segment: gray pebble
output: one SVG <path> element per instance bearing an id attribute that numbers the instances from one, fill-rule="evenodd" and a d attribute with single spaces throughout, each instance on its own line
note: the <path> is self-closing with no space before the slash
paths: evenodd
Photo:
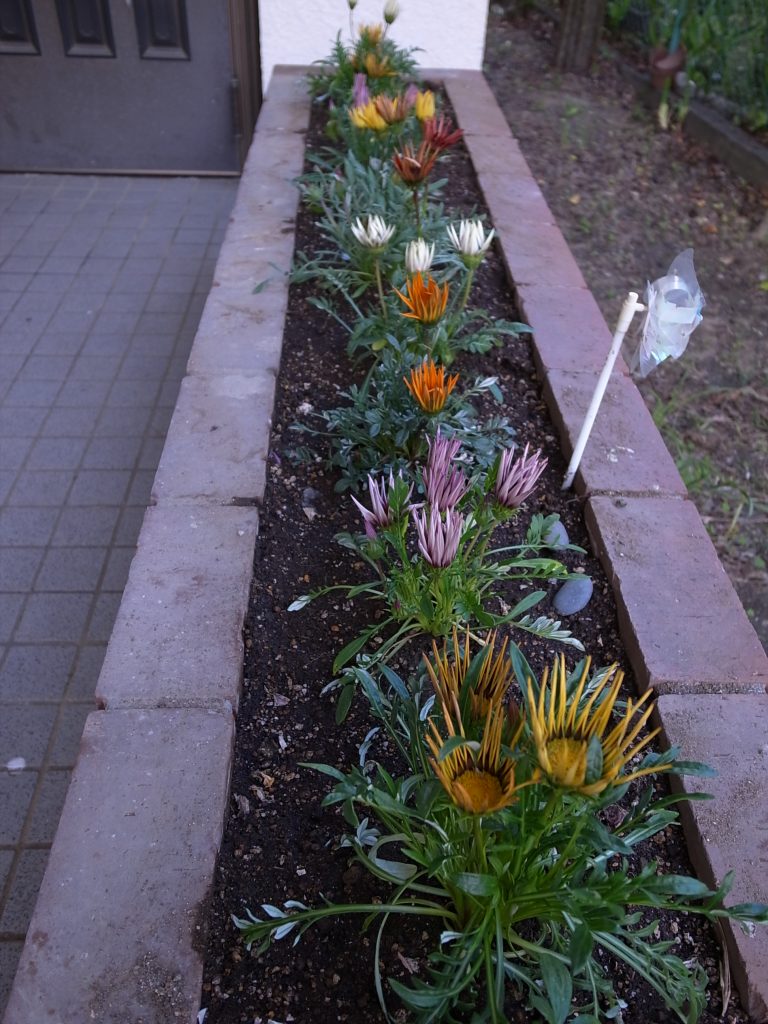
<path id="1" fill-rule="evenodd" d="M 565 547 L 569 544 L 569 537 L 566 529 L 561 521 L 557 519 L 548 529 L 543 536 L 543 540 L 546 546 L 554 551 Z"/>
<path id="2" fill-rule="evenodd" d="M 566 580 L 556 593 L 553 600 L 553 605 L 558 614 L 565 616 L 574 614 L 584 608 L 591 598 L 593 591 L 593 582 L 589 576 Z"/>

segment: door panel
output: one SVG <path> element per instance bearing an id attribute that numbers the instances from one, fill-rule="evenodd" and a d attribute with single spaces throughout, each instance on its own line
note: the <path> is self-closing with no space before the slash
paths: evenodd
<path id="1" fill-rule="evenodd" d="M 239 171 L 240 159 L 233 121 L 233 82 L 237 81 L 233 68 L 228 0 L 0 0 L 0 168 L 6 170 Z"/>

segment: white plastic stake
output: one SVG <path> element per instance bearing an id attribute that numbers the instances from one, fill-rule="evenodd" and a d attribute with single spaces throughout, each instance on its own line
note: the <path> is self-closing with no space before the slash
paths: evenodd
<path id="1" fill-rule="evenodd" d="M 644 311 L 646 307 L 638 301 L 638 293 L 630 291 L 621 310 L 610 350 L 599 378 L 589 407 L 572 455 L 562 486 L 563 491 L 569 489 L 572 485 L 598 412 L 625 335 L 636 312 Z"/>

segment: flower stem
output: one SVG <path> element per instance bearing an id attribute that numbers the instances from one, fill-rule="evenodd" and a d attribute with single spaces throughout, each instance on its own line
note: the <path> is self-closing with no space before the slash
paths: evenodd
<path id="1" fill-rule="evenodd" d="M 386 324 L 388 317 L 383 287 L 379 256 L 374 257 L 374 263 L 376 283 L 384 321 Z"/>
<path id="2" fill-rule="evenodd" d="M 468 301 L 475 273 L 475 268 L 473 267 L 468 270 L 465 286 L 462 293 L 458 311 L 461 312 L 465 309 Z"/>
<path id="3" fill-rule="evenodd" d="M 412 192 L 414 205 L 416 223 L 417 235 L 420 238 L 422 233 L 421 228 L 421 215 L 419 197 L 419 191 L 418 187 L 414 187 Z"/>

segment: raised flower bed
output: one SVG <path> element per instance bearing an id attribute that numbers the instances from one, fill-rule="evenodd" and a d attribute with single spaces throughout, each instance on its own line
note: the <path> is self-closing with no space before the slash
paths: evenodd
<path id="1" fill-rule="evenodd" d="M 282 74 L 266 106 L 253 157 L 269 170 L 257 181 L 250 165 L 190 369 L 156 485 L 158 508 L 150 512 L 99 692 L 105 709 L 92 718 L 9 1011 L 11 1021 L 41 1018 L 53 1006 L 64 1020 L 83 1020 L 96 1009 L 106 1021 L 122 1012 L 187 1014 L 195 1006 L 199 961 L 190 948 L 195 906 L 205 893 L 218 816 L 223 812 L 223 778 L 230 735 L 224 702 L 237 703 L 237 620 L 243 615 L 244 560 L 253 541 L 256 513 L 229 505 L 261 497 L 253 475 L 266 448 L 270 368 L 277 368 L 276 348 L 244 345 L 240 330 L 260 318 L 266 344 L 276 338 L 269 313 L 281 315 L 285 302 L 280 287 L 251 293 L 276 255 L 262 241 L 277 236 L 295 201 L 277 185 L 279 157 L 294 155 L 286 177 L 300 170 L 301 139 L 284 128 L 306 128 L 306 108 L 295 76 Z M 620 373 L 582 472 L 580 485 L 619 600 L 636 674 L 670 696 L 660 702 L 667 735 L 678 741 L 681 699 L 716 707 L 727 719 L 759 721 L 765 714 L 765 664 L 751 630 L 693 517 L 673 468 L 629 379 Z M 556 424 L 573 431 L 592 370 L 600 361 L 606 330 L 550 218 L 537 191 L 479 75 L 444 77 L 459 123 L 483 129 L 466 137 L 526 319 L 533 325 L 536 351 Z M 120 888 L 86 884 L 108 859 L 116 836 L 133 834 L 151 820 L 168 852 L 162 858 L 146 857 L 146 838 L 114 869 Z M 124 789 L 126 806 L 105 807 L 97 795 L 105 764 L 124 774 L 126 736 L 140 777 L 151 763 L 155 781 L 151 792 Z M 653 596 L 659 608 L 658 621 L 643 620 L 649 546 L 635 541 L 651 518 L 658 538 L 657 564 L 674 586 Z M 200 649 L 158 623 L 174 604 L 189 613 L 191 603 L 199 629 L 208 663 L 199 667 Z M 90 959 L 66 966 L 63 922 L 87 938 Z M 702 607 L 712 607 L 711 622 L 719 627 L 727 616 L 734 647 L 706 633 L 690 637 L 690 625 L 701 624 Z M 207 795 L 216 812 L 204 835 L 185 809 L 187 798 L 204 811 Z M 159 607 L 152 594 L 160 579 L 159 551 L 174 582 Z M 133 940 L 108 945 L 115 920 L 133 922 Z M 756 947 L 742 940 L 754 1000 L 760 998 L 761 977 L 748 962 Z M 259 431 L 245 398 L 266 392 Z M 584 343 L 581 356 L 573 350 L 574 311 Z M 161 772 L 164 757 L 176 752 L 178 772 Z M 687 588 L 696 613 L 680 610 L 680 595 Z M 211 622 L 211 609 L 226 603 L 226 621 Z M 193 748 L 185 732 L 192 724 L 204 734 Z M 199 791 L 194 752 L 210 786 Z M 197 849 L 194 871 L 183 855 L 186 843 Z M 227 663 L 209 640 L 217 642 L 229 639 Z M 79 887 L 72 886 L 72 863 L 85 875 Z M 736 697 L 700 696 L 703 690 L 741 693 Z M 706 757 L 694 736 L 688 756 Z M 169 881 L 169 858 L 184 871 Z M 184 552 L 168 542 L 184 532 Z M 210 757 L 211 743 L 224 748 L 224 757 Z M 264 273 L 252 265 L 261 249 Z M 533 216 L 523 238 L 517 229 Z M 176 808 L 176 819 L 168 818 L 168 802 Z M 240 549 L 240 566 L 229 560 Z M 240 608 L 230 615 L 235 594 Z"/>

